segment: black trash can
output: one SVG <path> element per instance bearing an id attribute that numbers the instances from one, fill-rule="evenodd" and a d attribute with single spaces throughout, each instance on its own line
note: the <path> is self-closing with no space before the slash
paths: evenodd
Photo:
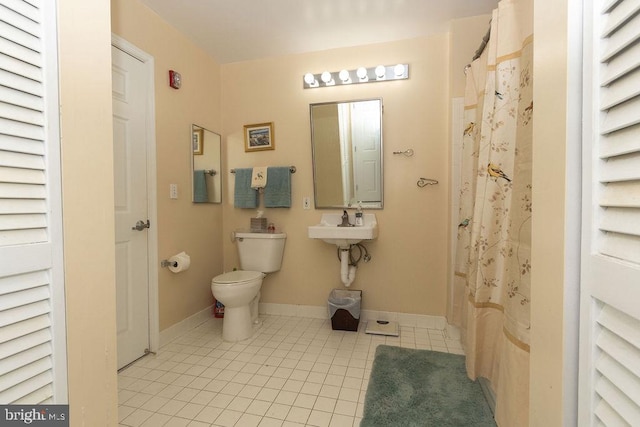
<path id="1" fill-rule="evenodd" d="M 330 294 L 328 301 L 328 306 L 333 330 L 357 331 L 359 323 L 361 306 L 362 290 L 354 290 L 334 289 Z"/>

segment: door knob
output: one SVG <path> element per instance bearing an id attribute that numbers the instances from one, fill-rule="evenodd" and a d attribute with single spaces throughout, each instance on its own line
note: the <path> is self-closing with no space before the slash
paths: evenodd
<path id="1" fill-rule="evenodd" d="M 150 221 L 148 220 L 147 219 L 146 223 L 141 220 L 139 220 L 135 223 L 137 224 L 131 229 L 134 230 L 141 231 L 147 228 L 150 228 Z"/>

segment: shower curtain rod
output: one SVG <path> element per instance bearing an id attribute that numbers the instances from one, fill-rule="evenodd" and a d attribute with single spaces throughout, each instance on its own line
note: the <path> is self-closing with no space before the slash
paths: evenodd
<path id="1" fill-rule="evenodd" d="M 491 21 L 489 22 L 490 26 L 482 40 L 480 45 L 476 51 L 472 59 L 472 62 L 479 58 L 485 49 L 490 39 L 491 27 Z M 471 64 L 467 64 L 464 69 L 465 75 L 467 71 L 471 66 Z"/>
<path id="2" fill-rule="evenodd" d="M 472 59 L 473 60 L 475 60 L 479 58 L 485 49 L 487 45 L 490 38 L 491 28 L 489 28 L 482 40 L 480 45 L 476 51 Z"/>

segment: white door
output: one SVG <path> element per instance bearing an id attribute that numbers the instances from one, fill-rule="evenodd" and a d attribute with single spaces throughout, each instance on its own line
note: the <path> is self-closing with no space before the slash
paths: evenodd
<path id="1" fill-rule="evenodd" d="M 118 345 L 118 369 L 143 356 L 149 350 L 149 283 L 148 260 L 148 227 L 156 224 L 149 224 L 147 185 L 146 119 L 147 91 L 145 81 L 145 68 L 142 62 L 112 45 L 112 71 L 115 201 L 114 202 L 115 216 L 117 323 Z"/>
<path id="2" fill-rule="evenodd" d="M 595 0 L 585 2 L 585 78 L 583 160 L 583 238 L 582 244 L 579 421 L 579 426 L 605 426 L 640 425 L 640 70 L 640 2 L 636 0 Z"/>
<path id="3" fill-rule="evenodd" d="M 381 110 L 380 101 L 361 102 L 352 104 L 351 118 L 352 130 L 352 141 L 357 142 L 353 144 L 354 174 L 356 186 L 355 191 L 356 201 L 369 202 L 382 201 L 381 163 L 381 140 L 380 118 Z"/>

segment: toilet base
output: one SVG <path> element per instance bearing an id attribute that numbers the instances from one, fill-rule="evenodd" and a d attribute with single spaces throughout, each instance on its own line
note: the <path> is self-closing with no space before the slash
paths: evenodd
<path id="1" fill-rule="evenodd" d="M 223 340 L 231 342 L 235 342 L 245 340 L 249 338 L 253 335 L 253 324 L 251 314 L 250 305 L 246 305 L 233 308 L 225 307 L 225 311 L 222 330 Z"/>
<path id="2" fill-rule="evenodd" d="M 220 295 L 219 300 L 225 307 L 222 329 L 224 340 L 230 342 L 236 342 L 245 340 L 251 338 L 255 329 L 260 326 L 262 322 L 258 318 L 258 313 L 260 294 L 259 287 L 261 284 L 261 277 L 257 292 L 250 303 L 242 305 L 242 299 L 229 299 Z M 215 296 L 216 292 L 212 284 L 212 291 Z M 241 305 L 233 306 L 238 303 Z"/>

